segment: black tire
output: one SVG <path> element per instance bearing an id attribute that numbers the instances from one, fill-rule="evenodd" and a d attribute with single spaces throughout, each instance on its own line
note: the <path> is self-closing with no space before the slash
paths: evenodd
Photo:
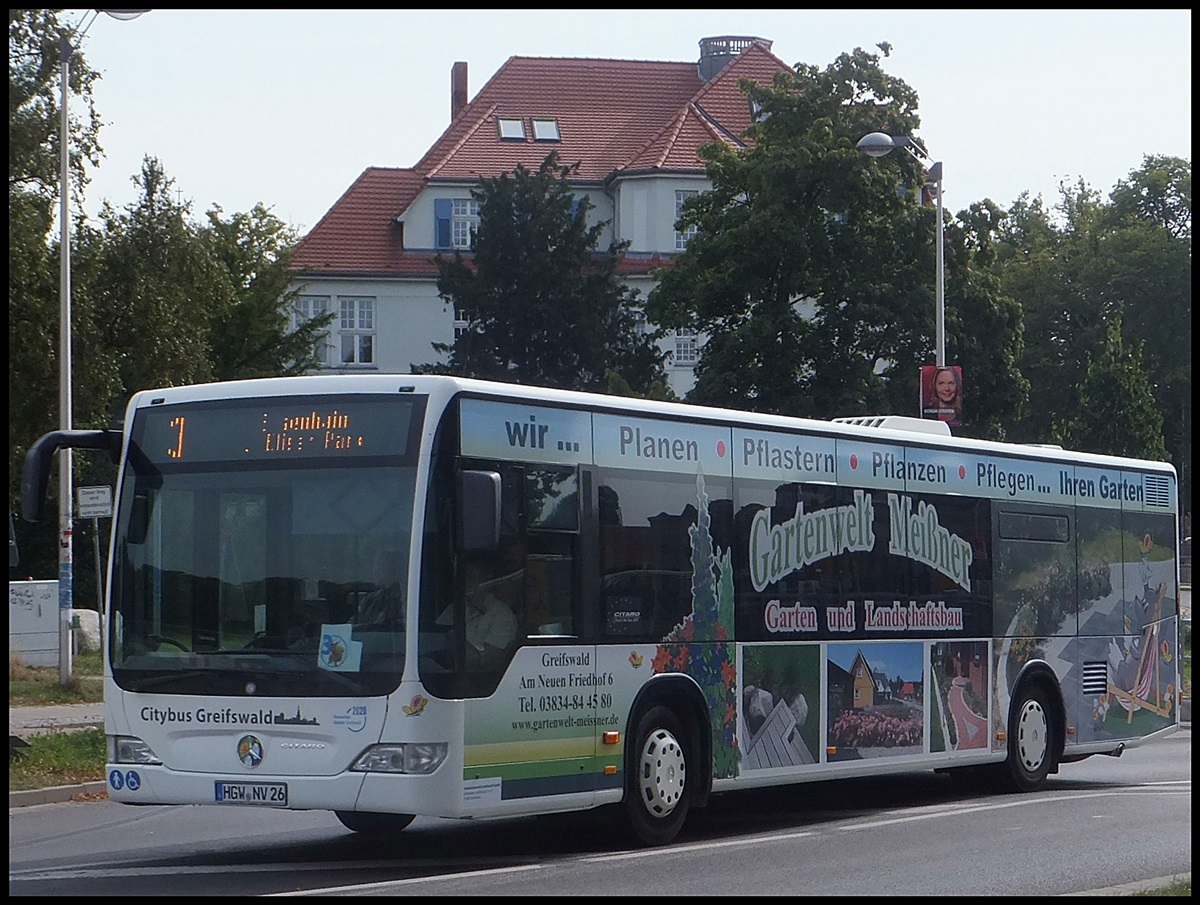
<path id="1" fill-rule="evenodd" d="M 640 716 L 632 737 L 634 745 L 629 758 L 624 803 L 626 816 L 634 835 L 640 844 L 651 846 L 668 844 L 677 836 L 685 821 L 689 808 L 687 777 L 690 754 L 683 725 L 671 710 L 663 706 L 653 706 Z"/>
<path id="2" fill-rule="evenodd" d="M 347 829 L 364 835 L 381 836 L 402 832 L 415 819 L 415 815 L 348 811 L 334 811 L 338 819 Z"/>
<path id="3" fill-rule="evenodd" d="M 1053 746 L 1055 712 L 1051 706 L 1047 692 L 1038 684 L 1024 684 L 1014 697 L 1010 718 L 1008 741 L 1008 757 L 1005 765 L 1010 788 L 1020 792 L 1034 791 L 1043 784 L 1050 771 L 1054 757 Z"/>

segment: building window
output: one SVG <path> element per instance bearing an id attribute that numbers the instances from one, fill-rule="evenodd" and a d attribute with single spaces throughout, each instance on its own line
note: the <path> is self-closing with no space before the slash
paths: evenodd
<path id="1" fill-rule="evenodd" d="M 451 219 L 451 243 L 454 248 L 470 249 L 472 241 L 472 234 L 479 228 L 479 215 L 481 203 L 473 199 L 453 199 Z"/>
<path id="2" fill-rule="evenodd" d="M 477 200 L 466 198 L 439 198 L 434 200 L 435 224 L 435 247 L 439 249 L 470 249 L 473 234 L 478 228 L 481 203 Z"/>
<path id="3" fill-rule="evenodd" d="M 644 310 L 636 309 L 632 313 L 632 318 L 635 325 L 636 332 L 641 335 L 647 335 L 653 332 L 653 328 L 650 324 Z"/>
<path id="4" fill-rule="evenodd" d="M 374 364 L 375 327 L 374 322 L 375 299 L 363 297 L 343 297 L 339 299 L 340 311 L 340 329 L 341 363 L 363 365 Z"/>
<path id="5" fill-rule="evenodd" d="M 301 296 L 295 298 L 292 310 L 292 325 L 293 333 L 309 321 L 327 314 L 330 296 Z M 329 363 L 329 343 L 328 333 L 324 333 L 315 345 L 314 349 L 319 365 L 324 366 Z"/>
<path id="6" fill-rule="evenodd" d="M 560 140 L 559 127 L 556 119 L 532 118 L 534 141 L 552 141 L 556 142 Z"/>
<path id="7" fill-rule="evenodd" d="M 678 365 L 694 365 L 698 360 L 698 344 L 696 332 L 688 328 L 675 329 L 675 349 L 673 355 L 673 364 Z"/>
<path id="8" fill-rule="evenodd" d="M 472 318 L 470 310 L 456 305 L 454 307 L 454 338 L 456 341 L 463 335 L 471 331 L 471 327 Z"/>
<path id="9" fill-rule="evenodd" d="M 675 217 L 677 223 L 682 214 L 684 202 L 689 198 L 697 196 L 699 190 L 675 190 Z M 684 232 L 675 231 L 675 248 L 680 251 L 685 249 L 689 241 L 697 232 L 697 227 L 691 226 Z"/>
<path id="10" fill-rule="evenodd" d="M 499 136 L 502 140 L 517 140 L 522 141 L 526 138 L 523 118 L 505 117 L 497 117 L 497 124 Z"/>

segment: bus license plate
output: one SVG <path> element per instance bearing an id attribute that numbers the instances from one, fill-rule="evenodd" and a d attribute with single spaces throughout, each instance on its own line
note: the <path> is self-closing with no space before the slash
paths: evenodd
<path id="1" fill-rule="evenodd" d="M 215 786 L 215 802 L 220 803 L 259 805 L 285 807 L 288 803 L 288 791 L 286 783 L 253 783 L 216 781 Z"/>

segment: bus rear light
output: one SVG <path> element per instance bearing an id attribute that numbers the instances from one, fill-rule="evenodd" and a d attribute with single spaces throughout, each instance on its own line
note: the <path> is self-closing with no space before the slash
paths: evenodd
<path id="1" fill-rule="evenodd" d="M 370 746 L 353 763 L 349 769 L 358 772 L 394 773 L 407 774 L 430 774 L 437 770 L 447 757 L 448 743 L 390 743 Z"/>
<path id="2" fill-rule="evenodd" d="M 114 735 L 107 735 L 106 739 L 107 759 L 109 763 L 124 764 L 161 765 L 162 761 L 144 741 L 137 737 Z"/>

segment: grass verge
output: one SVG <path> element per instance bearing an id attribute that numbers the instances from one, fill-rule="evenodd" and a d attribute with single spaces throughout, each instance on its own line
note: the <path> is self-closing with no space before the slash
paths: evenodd
<path id="1" fill-rule="evenodd" d="M 30 667 L 19 662 L 10 655 L 9 674 L 10 687 L 9 692 L 10 706 L 30 706 L 60 704 L 95 703 L 102 701 L 103 685 L 103 668 L 100 652 L 93 651 L 76 655 L 73 659 L 71 681 L 65 685 L 60 682 L 59 669 L 55 667 Z"/>
<path id="2" fill-rule="evenodd" d="M 28 747 L 10 747 L 9 778 L 10 792 L 104 780 L 105 742 L 103 729 L 87 729 L 25 736 Z M 9 693 L 10 706 L 94 703 L 102 701 L 102 662 L 99 652 L 86 652 L 73 657 L 71 682 L 61 684 L 58 667 L 29 667 L 10 657 L 9 671 L 10 681 Z"/>
<path id="3" fill-rule="evenodd" d="M 10 752 L 9 781 L 10 792 L 37 789 L 103 780 L 105 765 L 105 733 L 99 728 L 86 729 L 32 736 L 27 739 L 29 747 L 19 749 L 15 756 Z"/>
<path id="4" fill-rule="evenodd" d="M 1177 878 L 1167 885 L 1157 889 L 1144 891 L 1132 894 L 1136 896 L 1191 896 L 1191 881 L 1190 876 L 1186 878 Z"/>

